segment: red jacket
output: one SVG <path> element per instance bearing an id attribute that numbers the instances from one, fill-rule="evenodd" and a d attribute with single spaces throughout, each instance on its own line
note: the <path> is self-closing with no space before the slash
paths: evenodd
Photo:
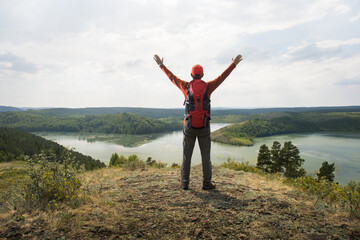
<path id="1" fill-rule="evenodd" d="M 229 67 L 219 76 L 215 79 L 207 82 L 208 90 L 209 97 L 210 97 L 212 93 L 228 76 L 236 66 L 234 63 L 231 63 Z M 185 97 L 186 100 L 187 95 L 188 85 L 190 83 L 180 79 L 176 76 L 168 69 L 167 69 L 165 65 L 161 65 L 160 67 L 163 71 L 174 84 L 181 90 Z"/>

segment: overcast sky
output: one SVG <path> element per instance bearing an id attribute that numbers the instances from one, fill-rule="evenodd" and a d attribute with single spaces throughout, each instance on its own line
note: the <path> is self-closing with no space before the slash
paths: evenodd
<path id="1" fill-rule="evenodd" d="M 154 53 L 164 58 L 165 65 L 181 79 L 189 81 L 191 67 L 198 63 L 204 67 L 204 81 L 213 80 L 225 70 L 237 54 L 242 54 L 244 59 L 212 95 L 212 106 L 246 108 L 271 107 L 326 106 L 360 105 L 360 0 L 301 0 L 297 1 L 277 0 L 125 0 L 0 0 L 0 105 L 20 107 L 108 107 L 119 106 L 169 108 L 182 107 L 183 95 L 158 67 L 153 59 Z"/>

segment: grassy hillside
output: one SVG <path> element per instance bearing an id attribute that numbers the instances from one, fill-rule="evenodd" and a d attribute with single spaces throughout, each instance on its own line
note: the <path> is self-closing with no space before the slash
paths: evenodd
<path id="1" fill-rule="evenodd" d="M 47 210 L 24 211 L 5 208 L 14 204 L 9 198 L 0 198 L 4 202 L 0 202 L 0 238 L 17 239 L 172 239 L 360 239 L 360 220 L 351 217 L 338 206 L 315 200 L 312 196 L 304 194 L 283 183 L 277 178 L 271 178 L 248 172 L 230 170 L 214 166 L 214 180 L 217 184 L 217 189 L 212 191 L 201 191 L 202 177 L 201 166 L 195 166 L 192 170 L 190 190 L 184 191 L 179 188 L 179 169 L 152 169 L 128 171 L 118 168 L 110 168 L 88 172 L 78 175 L 83 184 L 80 205 L 74 208 L 61 205 Z M 0 183 L 14 181 L 18 187 L 27 178 L 21 178 L 22 164 L 17 162 L 16 165 L 0 164 Z M 7 184 L 7 190 L 16 191 Z M 13 174 L 6 174 L 9 169 Z"/>
<path id="2" fill-rule="evenodd" d="M 288 113 L 285 115 L 278 117 L 270 117 L 274 115 L 263 115 L 263 119 L 251 119 L 238 124 L 234 124 L 220 129 L 212 133 L 212 140 L 218 142 L 229 144 L 248 146 L 253 145 L 253 141 L 255 137 L 262 137 L 274 135 L 294 133 L 304 133 L 322 131 L 345 131 L 360 132 L 360 113 L 356 112 L 354 113 L 336 112 L 334 113 Z"/>
<path id="3" fill-rule="evenodd" d="M 84 165 L 86 170 L 91 170 L 100 168 L 106 165 L 99 160 L 96 160 L 89 156 L 86 156 L 78 152 L 66 149 L 66 148 L 52 141 L 47 140 L 38 136 L 28 133 L 13 129 L 4 128 L 0 127 L 0 162 L 7 162 L 17 160 L 21 155 L 32 156 L 43 152 L 47 153 L 51 152 L 55 154 L 57 160 L 60 160 L 62 156 L 70 152 L 74 160 L 72 160 L 75 165 Z"/>
<path id="4" fill-rule="evenodd" d="M 155 119 L 140 116 L 130 113 L 113 114 L 103 115 L 88 115 L 80 117 L 55 117 L 32 113 L 30 110 L 26 112 L 12 112 L 0 113 L 0 126 L 18 129 L 20 130 L 34 132 L 44 131 L 65 132 L 93 132 L 106 133 L 129 134 L 142 134 L 164 132 L 179 129 L 181 128 L 181 123 L 175 124 L 169 123 Z"/>

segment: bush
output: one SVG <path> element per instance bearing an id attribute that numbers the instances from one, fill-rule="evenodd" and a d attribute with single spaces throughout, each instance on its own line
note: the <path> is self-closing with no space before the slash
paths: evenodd
<path id="1" fill-rule="evenodd" d="M 51 153 L 47 154 L 41 153 L 43 154 L 35 155 L 29 162 L 30 167 L 29 171 L 30 179 L 25 189 L 25 199 L 28 206 L 38 208 L 44 208 L 51 204 L 56 205 L 61 202 L 75 203 L 79 196 L 81 183 L 77 177 L 75 169 L 69 164 L 70 160 L 70 156 L 64 156 L 61 164 L 55 161 L 56 156 Z"/>
<path id="2" fill-rule="evenodd" d="M 127 158 L 122 155 L 120 157 L 117 153 L 113 153 L 115 154 L 112 154 L 109 164 L 109 167 L 120 167 L 129 170 L 133 171 L 133 170 L 145 168 L 145 162 L 139 159 L 137 155 L 131 155 Z"/>
<path id="3" fill-rule="evenodd" d="M 120 156 L 116 153 L 112 154 L 112 155 L 110 159 L 109 166 L 112 167 L 119 167 L 124 164 L 126 163 L 127 159 L 122 155 Z"/>
<path id="4" fill-rule="evenodd" d="M 321 168 L 319 169 L 319 173 L 317 173 L 318 179 L 324 178 L 328 181 L 331 182 L 333 182 L 335 176 L 333 172 L 335 171 L 335 165 L 334 163 L 330 164 L 326 161 L 324 163 L 323 161 Z"/>
<path id="5" fill-rule="evenodd" d="M 146 162 L 146 165 L 151 167 L 160 168 L 158 169 L 163 168 L 165 168 L 167 164 L 165 163 L 160 162 L 162 161 L 156 162 L 158 161 L 154 160 L 150 157 L 149 156 Z"/>
<path id="6" fill-rule="evenodd" d="M 173 163 L 171 166 L 171 168 L 175 168 L 176 169 L 180 168 L 180 165 L 176 163 Z"/>
<path id="7" fill-rule="evenodd" d="M 315 206 L 320 200 L 332 204 L 337 204 L 343 208 L 349 211 L 351 215 L 355 216 L 356 218 L 360 218 L 360 182 L 358 183 L 351 181 L 347 186 L 343 186 L 329 181 L 324 177 L 318 179 L 307 175 L 297 178 L 280 178 L 284 179 L 284 183 L 291 185 L 297 189 L 297 191 L 305 193 L 316 197 Z M 266 176 L 267 177 L 281 177 L 275 173 L 266 173 L 262 171 L 258 168 L 249 164 L 248 162 L 243 163 L 235 162 L 229 158 L 228 160 L 221 165 L 221 167 L 227 168 L 238 171 L 251 172 Z"/>
<path id="8" fill-rule="evenodd" d="M 167 164 L 159 161 L 160 162 L 156 162 L 151 166 L 159 169 L 161 168 L 164 168 L 168 165 Z"/>
<path id="9" fill-rule="evenodd" d="M 329 181 L 325 178 L 317 179 L 308 175 L 296 179 L 288 180 L 288 182 L 296 187 L 300 192 L 302 191 L 312 195 L 316 197 L 316 201 L 315 204 L 317 204 L 319 200 L 321 200 L 331 204 L 337 203 L 350 212 L 354 217 L 360 218 L 360 183 L 350 182 L 347 186 L 343 186 Z"/>
<path id="10" fill-rule="evenodd" d="M 350 212 L 358 218 L 360 218 L 360 182 L 357 183 L 353 181 L 350 181 L 346 187 L 346 193 L 348 202 L 349 200 L 350 206 Z"/>
<path id="11" fill-rule="evenodd" d="M 261 174 L 263 173 L 260 169 L 255 166 L 252 165 L 248 162 L 242 163 L 236 162 L 228 158 L 227 162 L 222 163 L 221 166 L 222 167 L 238 171 L 251 172 Z"/>
<path id="12" fill-rule="evenodd" d="M 146 165 L 144 161 L 140 160 L 137 155 L 133 154 L 135 155 L 130 155 L 124 164 L 121 166 L 125 168 L 125 169 L 133 171 L 137 169 L 144 169 Z"/>
<path id="13" fill-rule="evenodd" d="M 146 160 L 146 165 L 148 166 L 152 166 L 156 161 L 157 160 L 153 160 L 151 157 L 147 157 L 149 158 Z"/>

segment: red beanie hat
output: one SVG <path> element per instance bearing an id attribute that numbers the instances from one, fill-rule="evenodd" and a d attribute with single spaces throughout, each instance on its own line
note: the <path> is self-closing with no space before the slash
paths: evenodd
<path id="1" fill-rule="evenodd" d="M 191 76 L 195 78 L 200 78 L 204 75 L 202 66 L 198 64 L 196 66 L 195 64 L 192 68 L 191 72 Z"/>

